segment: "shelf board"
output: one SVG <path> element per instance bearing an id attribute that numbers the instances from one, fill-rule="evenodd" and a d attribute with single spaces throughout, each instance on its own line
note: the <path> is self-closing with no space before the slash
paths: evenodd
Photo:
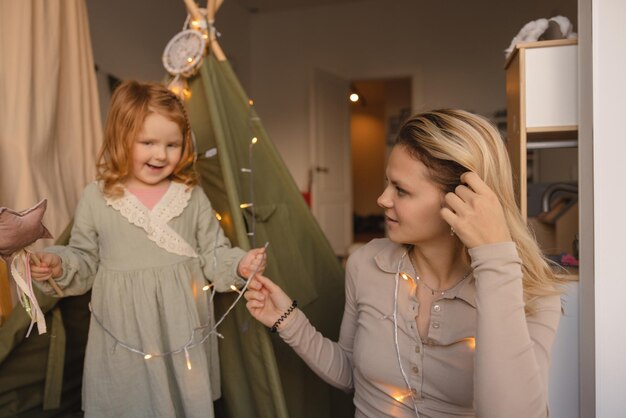
<path id="1" fill-rule="evenodd" d="M 578 127 L 575 125 L 569 125 L 567 126 L 534 127 L 527 127 L 526 130 L 528 142 L 541 141 L 551 141 L 574 140 L 578 139 Z"/>
<path id="2" fill-rule="evenodd" d="M 527 143 L 526 149 L 529 150 L 554 149 L 569 148 L 578 148 L 578 140 L 556 140 L 554 141 L 531 141 Z"/>

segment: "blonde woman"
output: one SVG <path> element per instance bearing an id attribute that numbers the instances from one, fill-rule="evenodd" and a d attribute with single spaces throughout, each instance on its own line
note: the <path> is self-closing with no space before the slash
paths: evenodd
<path id="1" fill-rule="evenodd" d="M 334 386 L 353 392 L 357 417 L 543 417 L 547 416 L 547 388 L 550 352 L 561 315 L 559 280 L 555 277 L 523 221 L 515 204 L 509 160 L 498 132 L 484 118 L 459 110 L 438 110 L 414 116 L 403 125 L 386 168 L 387 185 L 377 202 L 385 211 L 388 239 L 376 239 L 354 253 L 348 260 L 346 278 L 346 304 L 338 343 L 321 336 L 287 295 L 267 278 L 258 276 L 246 294 L 251 315 L 278 332 L 321 378 Z"/>

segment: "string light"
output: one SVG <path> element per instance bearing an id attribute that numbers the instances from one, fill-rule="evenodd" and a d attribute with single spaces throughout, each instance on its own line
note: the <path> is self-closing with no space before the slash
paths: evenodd
<path id="1" fill-rule="evenodd" d="M 186 362 L 188 370 L 191 370 L 191 363 L 189 353 L 187 348 L 185 348 L 184 352 L 185 354 Z"/>
<path id="2" fill-rule="evenodd" d="M 468 346 L 472 351 L 475 350 L 475 344 L 476 346 L 475 338 L 471 337 L 469 337 L 465 339 L 465 340 Z"/>
<path id="3" fill-rule="evenodd" d="M 254 206 L 253 205 L 253 203 L 242 203 L 241 205 L 240 203 L 240 208 L 243 209 L 250 207 Z"/>
<path id="4" fill-rule="evenodd" d="M 210 335 L 215 335 L 219 338 L 223 338 L 223 335 L 216 331 L 218 327 L 232 310 L 242 297 L 252 278 L 258 273 L 259 265 L 248 277 L 245 284 L 241 290 L 237 289 L 238 296 L 218 321 L 212 327 L 210 324 L 201 326 L 194 328 L 187 342 L 180 348 L 166 352 L 154 353 L 148 353 L 127 344 L 120 340 L 106 328 L 99 317 L 94 313 L 91 303 L 89 303 L 89 308 L 93 318 L 96 322 L 115 342 L 115 346 L 120 346 L 131 352 L 141 355 L 146 361 L 155 357 L 161 357 L 170 356 L 184 352 L 186 356 L 187 366 L 191 370 L 191 362 L 188 354 L 188 350 L 204 343 Z M 199 341 L 193 342 L 197 333 L 206 333 Z M 266 243 L 264 249 L 270 244 Z M 212 305 L 212 297 L 210 303 Z"/>
<path id="5" fill-rule="evenodd" d="M 257 136 L 253 136 L 248 147 L 248 168 L 250 176 L 249 179 L 249 185 L 250 201 L 255 202 L 254 174 L 253 165 L 253 149 L 258 140 Z M 252 99 L 249 99 L 249 106 L 247 110 L 248 114 L 248 125 L 250 132 L 254 132 L 254 125 L 258 120 L 258 116 L 255 115 L 252 107 L 254 103 Z M 252 247 L 256 248 L 256 211 L 252 211 L 252 222 L 251 229 L 247 234 L 250 238 Z"/>
<path id="6" fill-rule="evenodd" d="M 399 402 L 401 402 L 405 399 L 410 396 L 412 396 L 412 392 L 408 392 L 403 394 L 392 395 L 393 399 Z"/>
<path id="7" fill-rule="evenodd" d="M 236 286 L 232 285 L 230 285 L 230 289 L 240 294 L 241 294 L 241 292 Z"/>
<path id="8" fill-rule="evenodd" d="M 413 409 L 417 418 L 420 418 L 415 397 L 413 394 L 413 389 L 410 384 L 402 363 L 400 353 L 400 348 L 398 340 L 398 317 L 397 319 L 398 306 L 399 278 L 401 277 L 406 280 L 408 280 L 409 275 L 402 272 L 403 262 L 409 251 L 405 251 L 398 262 L 397 270 L 395 276 L 395 286 L 393 310 L 394 336 L 394 341 L 397 359 L 400 371 L 413 403 Z"/>
<path id="9" fill-rule="evenodd" d="M 182 76 L 178 75 L 171 81 L 168 87 L 170 91 L 184 100 L 189 100 L 192 95 L 191 89 L 190 89 L 186 78 Z"/>
<path id="10" fill-rule="evenodd" d="M 207 291 L 213 286 L 209 284 L 208 284 L 204 286 L 203 286 L 202 290 L 206 292 Z"/>

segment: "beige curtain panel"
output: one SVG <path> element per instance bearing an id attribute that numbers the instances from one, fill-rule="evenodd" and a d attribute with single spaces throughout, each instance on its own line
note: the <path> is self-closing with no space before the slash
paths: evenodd
<path id="1" fill-rule="evenodd" d="M 69 222 L 84 186 L 95 178 L 95 161 L 102 134 L 98 97 L 85 0 L 0 0 L 0 205 L 21 211 L 45 198 L 49 200 L 44 222 L 54 236 L 58 236 Z"/>
<path id="2" fill-rule="evenodd" d="M 67 243 L 67 237 L 61 234 L 70 220 L 83 187 L 94 179 L 96 154 L 101 141 L 101 122 L 85 0 L 0 0 L 0 205 L 22 211 L 47 198 L 48 204 L 44 222 L 53 235 Z M 20 416 L 38 417 L 69 416 L 71 412 L 80 410 L 80 386 L 85 343 L 89 314 L 86 305 L 89 295 L 59 300 L 37 295 L 49 327 L 48 333 L 24 338 L 30 319 L 23 308 L 7 306 L 12 300 L 6 296 L 9 285 L 5 265 L 0 265 L 0 390 L 0 418 Z M 48 243 L 38 241 L 38 248 Z"/>

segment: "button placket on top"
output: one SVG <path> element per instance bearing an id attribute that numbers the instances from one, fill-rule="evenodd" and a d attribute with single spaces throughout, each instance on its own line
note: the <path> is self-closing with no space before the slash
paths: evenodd
<path id="1" fill-rule="evenodd" d="M 420 304 L 416 296 L 415 287 L 415 283 L 407 282 L 403 298 L 406 302 L 405 318 L 407 329 L 411 329 L 411 334 L 414 346 L 411 350 L 407 350 L 407 358 L 411 360 L 407 366 L 407 374 L 410 384 L 413 389 L 413 395 L 417 401 L 421 399 L 422 387 L 423 353 L 423 349 L 416 322 Z"/>
<path id="2" fill-rule="evenodd" d="M 443 301 L 446 297 L 440 297 L 433 301 L 431 305 L 430 314 L 430 323 L 428 333 L 429 340 L 440 341 L 442 336 L 444 320 L 443 322 Z"/>

